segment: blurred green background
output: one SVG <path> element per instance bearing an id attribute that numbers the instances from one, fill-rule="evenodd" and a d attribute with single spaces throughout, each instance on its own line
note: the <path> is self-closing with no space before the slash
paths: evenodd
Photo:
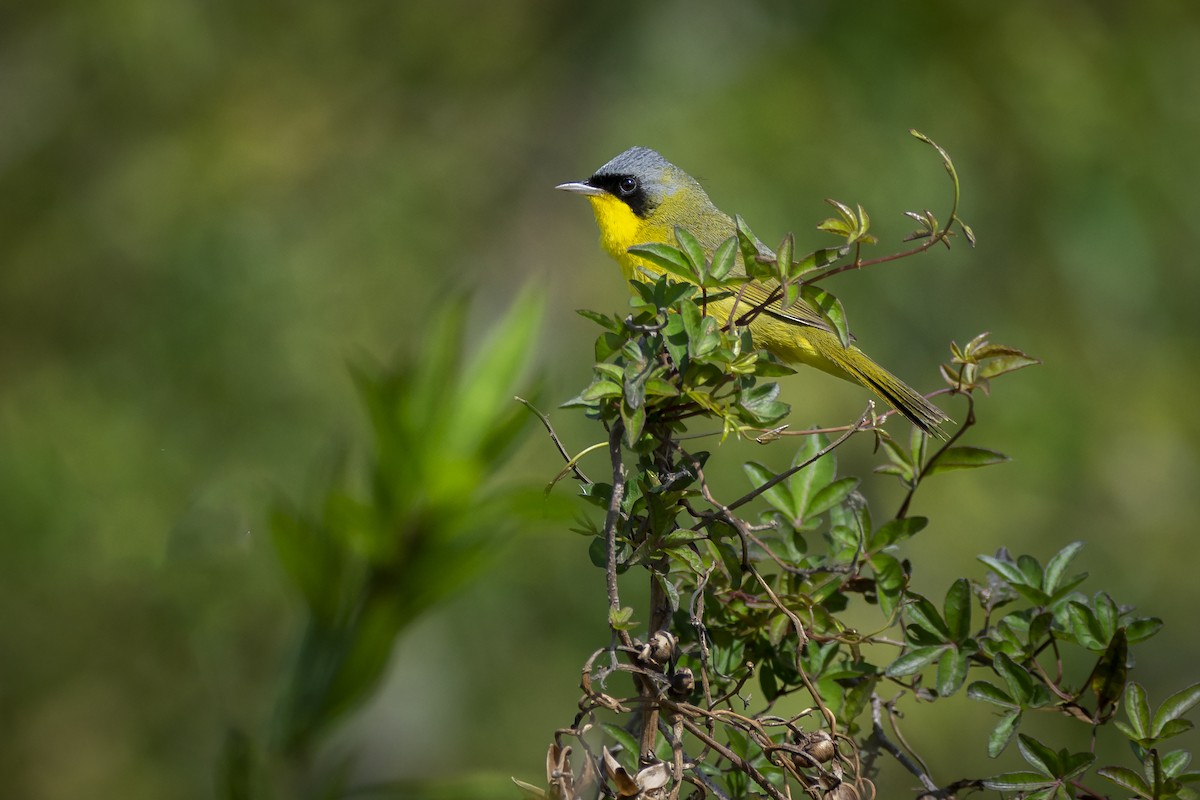
<path id="1" fill-rule="evenodd" d="M 945 211 L 949 186 L 934 154 L 905 133 L 915 126 L 950 150 L 964 182 L 963 213 L 980 242 L 835 280 L 863 347 L 915 385 L 933 389 L 948 341 L 984 331 L 1047 362 L 998 383 L 972 442 L 1009 452 L 1013 464 L 933 481 L 914 508 L 935 522 L 910 548 L 919 588 L 939 597 L 955 575 L 984 576 L 974 556 L 1003 545 L 1044 558 L 1078 538 L 1092 584 L 1167 620 L 1166 632 L 1138 651 L 1155 701 L 1196 678 L 1194 534 L 1199 486 L 1195 304 L 1200 282 L 1200 5 L 1180 2 L 838 3 L 413 2 L 293 3 L 270 0 L 94 0 L 8 6 L 0 15 L 0 765 L 7 797 L 211 797 L 212 764 L 228 726 L 264 731 L 298 613 L 264 534 L 265 505 L 275 491 L 302 498 L 338 444 L 365 440 L 345 362 L 410 349 L 430 311 L 458 288 L 474 287 L 481 331 L 528 282 L 546 286 L 549 311 L 539 361 L 549 377 L 543 407 L 573 396 L 588 375 L 595 328 L 572 309 L 619 310 L 627 292 L 599 247 L 586 204 L 551 190 L 635 143 L 654 147 L 702 180 L 723 209 L 743 214 L 768 242 L 794 229 L 808 250 L 832 241 L 814 230 L 828 196 L 867 206 L 885 252 L 909 230 L 903 209 Z M 605 641 L 603 578 L 588 565 L 585 541 L 550 523 L 509 543 L 497 568 L 406 636 L 380 698 L 335 737 L 329 757 L 354 752 L 361 780 L 478 774 L 539 780 L 548 736 L 574 714 L 579 664 Z M 989 712 L 961 699 L 966 714 L 909 730 L 941 780 L 1000 770 L 981 756 Z M 799 424 L 844 422 L 861 411 L 866 393 L 818 374 L 784 381 Z M 536 483 L 561 467 L 547 440 L 533 434 L 511 474 Z M 725 445 L 726 458 L 787 462 L 787 446 Z M 569 414 L 555 414 L 562 436 L 578 451 L 597 437 Z M 844 450 L 842 465 L 862 469 L 872 462 L 867 441 Z M 879 478 L 865 488 L 887 510 L 896 491 Z M 740 495 L 744 478 L 732 467 L 723 480 Z"/>

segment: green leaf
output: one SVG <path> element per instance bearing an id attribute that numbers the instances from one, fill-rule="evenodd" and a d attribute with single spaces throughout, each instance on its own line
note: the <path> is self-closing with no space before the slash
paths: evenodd
<path id="1" fill-rule="evenodd" d="M 678 314 L 670 314 L 663 330 L 664 344 L 673 363 L 682 370 L 688 351 L 689 335 L 685 324 L 684 315 L 682 311 Z M 681 305 L 682 308 L 690 307 L 695 310 L 695 315 L 698 321 L 700 314 L 694 303 L 685 300 Z"/>
<path id="2" fill-rule="evenodd" d="M 707 268 L 707 260 L 703 247 L 698 240 L 691 232 L 680 226 L 676 226 L 674 230 L 675 238 L 680 249 L 693 269 L 698 278 L 703 278 Z"/>
<path id="3" fill-rule="evenodd" d="M 664 548 L 662 552 L 667 555 L 675 558 L 682 562 L 690 570 L 697 575 L 701 575 L 708 570 L 708 566 L 696 550 L 689 546 L 683 546 Z"/>
<path id="4" fill-rule="evenodd" d="M 595 344 L 594 353 L 594 357 L 597 362 L 601 362 L 605 361 L 621 348 L 626 341 L 625 337 L 616 333 L 608 332 L 598 337 Z"/>
<path id="5" fill-rule="evenodd" d="M 1163 781 L 1163 777 L 1159 755 L 1157 749 L 1151 749 L 1142 758 L 1143 774 L 1150 786 L 1154 797 L 1156 798 L 1160 797 L 1162 793 L 1161 789 Z"/>
<path id="6" fill-rule="evenodd" d="M 1014 355 L 1012 356 L 1003 356 L 989 359 L 979 370 L 979 377 L 986 379 L 991 379 L 1029 366 L 1042 364 L 1041 360 L 1023 355 Z"/>
<path id="7" fill-rule="evenodd" d="M 607 735 L 617 743 L 621 745 L 625 752 L 631 754 L 637 754 L 640 750 L 640 743 L 632 734 L 616 725 L 609 723 L 601 723 L 601 727 Z"/>
<path id="8" fill-rule="evenodd" d="M 780 690 L 779 681 L 775 673 L 775 669 L 770 661 L 762 665 L 758 674 L 760 684 L 765 698 L 769 702 L 775 699 L 779 694 Z"/>
<path id="9" fill-rule="evenodd" d="M 1027 637 L 1029 644 L 1029 652 L 1036 652 L 1051 632 L 1053 628 L 1054 620 L 1053 615 L 1047 610 L 1036 615 L 1030 622 Z"/>
<path id="10" fill-rule="evenodd" d="M 1125 693 L 1125 711 L 1137 739 L 1145 739 L 1149 737 L 1151 732 L 1150 712 L 1146 693 L 1144 689 L 1139 683 L 1131 681 L 1127 685 Z"/>
<path id="11" fill-rule="evenodd" d="M 720 344 L 721 338 L 716 320 L 710 316 L 703 316 L 700 321 L 697 334 L 689 342 L 689 354 L 694 358 L 702 358 L 714 352 Z"/>
<path id="12" fill-rule="evenodd" d="M 844 216 L 837 218 L 827 218 L 817 225 L 818 230 L 847 238 L 851 235 L 852 231 L 851 226 L 847 221 Z"/>
<path id="13" fill-rule="evenodd" d="M 598 378 L 608 378 L 615 381 L 624 381 L 624 371 L 622 367 L 616 364 L 607 362 L 593 364 L 593 370 L 599 373 Z"/>
<path id="14" fill-rule="evenodd" d="M 747 274 L 752 278 L 767 279 L 772 277 L 772 266 L 760 262 L 758 258 L 761 253 L 758 242 L 758 238 L 752 231 L 740 215 L 735 217 L 735 227 L 739 248 Z"/>
<path id="15" fill-rule="evenodd" d="M 800 286 L 793 282 L 782 285 L 782 297 L 779 302 L 781 307 L 786 309 L 794 305 L 800 296 Z"/>
<path id="16" fill-rule="evenodd" d="M 928 666 L 938 659 L 947 648 L 946 644 L 916 648 L 896 659 L 885 670 L 885 674 L 889 677 L 900 677 L 913 674 Z"/>
<path id="17" fill-rule="evenodd" d="M 1193 723 L 1185 719 L 1175 719 L 1166 723 L 1155 738 L 1160 741 L 1188 732 L 1194 727 Z"/>
<path id="18" fill-rule="evenodd" d="M 891 555 L 883 553 L 877 553 L 869 560 L 875 575 L 877 598 L 881 612 L 890 619 L 899 603 L 906 584 L 906 577 L 900 561 Z"/>
<path id="19" fill-rule="evenodd" d="M 910 453 L 901 446 L 896 440 L 889 437 L 882 439 L 881 443 L 885 454 L 895 465 L 911 468 L 914 466 Z"/>
<path id="20" fill-rule="evenodd" d="M 1056 591 L 1066 569 L 1085 544 L 1081 541 L 1076 541 L 1063 548 L 1047 562 L 1043 579 L 1043 590 L 1052 595 Z"/>
<path id="21" fill-rule="evenodd" d="M 781 377 L 789 375 L 796 374 L 797 370 L 784 364 L 769 359 L 761 356 L 755 363 L 755 369 L 754 374 L 758 377 Z"/>
<path id="22" fill-rule="evenodd" d="M 1142 776 L 1130 769 L 1118 766 L 1107 766 L 1097 770 L 1098 774 L 1121 787 L 1145 798 L 1150 798 L 1152 794 L 1150 787 Z"/>
<path id="23" fill-rule="evenodd" d="M 595 567 L 602 569 L 606 569 L 606 544 L 604 538 L 600 536 L 595 536 L 589 544 L 588 554 L 591 562 Z"/>
<path id="24" fill-rule="evenodd" d="M 644 406 L 639 405 L 636 409 L 630 407 L 627 402 L 622 402 L 621 407 L 621 416 L 625 429 L 625 441 L 627 446 L 632 448 L 640 437 L 646 420 L 646 412 Z"/>
<path id="25" fill-rule="evenodd" d="M 693 347 L 692 341 L 699 339 L 702 333 L 701 327 L 703 316 L 699 307 L 693 302 L 684 302 L 680 304 L 680 313 L 689 343 L 689 352 L 691 352 Z"/>
<path id="26" fill-rule="evenodd" d="M 1086 752 L 1070 753 L 1060 752 L 1061 771 L 1058 777 L 1063 781 L 1067 781 L 1076 778 L 1088 770 L 1095 763 L 1095 755 Z"/>
<path id="27" fill-rule="evenodd" d="M 838 298 L 831 293 L 814 284 L 806 284 L 801 289 L 801 296 L 830 326 L 837 335 L 844 349 L 850 347 L 851 339 L 846 314 L 841 302 Z"/>
<path id="28" fill-rule="evenodd" d="M 738 241 L 736 236 L 731 236 L 722 242 L 714 252 L 709 272 L 710 276 L 719 281 L 724 280 L 734 266 L 738 250 Z"/>
<path id="29" fill-rule="evenodd" d="M 671 581 L 668 576 L 660 572 L 656 571 L 652 573 L 654 578 L 662 589 L 667 601 L 670 612 L 673 613 L 677 612 L 680 606 L 680 600 L 679 591 L 674 582 Z"/>
<path id="30" fill-rule="evenodd" d="M 1072 632 L 1079 644 L 1087 649 L 1097 652 L 1105 650 L 1108 642 L 1103 636 L 1099 621 L 1089 607 L 1077 601 L 1070 601 L 1067 606 L 1068 617 Z"/>
<path id="31" fill-rule="evenodd" d="M 933 475 L 938 473 L 961 469 L 976 468 L 1005 462 L 1011 459 L 1007 456 L 994 450 L 971 446 L 954 446 L 941 452 L 924 471 L 924 475 Z"/>
<path id="32" fill-rule="evenodd" d="M 653 242 L 633 246 L 627 249 L 630 254 L 639 257 L 684 280 L 691 283 L 699 283 L 699 277 L 682 251 L 675 247 L 662 243 Z"/>
<path id="33" fill-rule="evenodd" d="M 965 578 L 958 578 L 947 592 L 944 606 L 945 622 L 952 641 L 962 642 L 968 638 L 970 634 L 971 604 L 971 593 L 969 581 Z"/>
<path id="34" fill-rule="evenodd" d="M 1030 792 L 1035 789 L 1044 787 L 1051 783 L 1045 776 L 1035 772 L 1017 771 L 994 776 L 983 780 L 983 784 L 987 788 L 999 791 L 1011 791 Z"/>
<path id="35" fill-rule="evenodd" d="M 1127 638 L 1130 644 L 1141 642 L 1157 634 L 1162 628 L 1164 624 L 1162 619 L 1155 617 L 1133 620 L 1126 628 L 1126 632 Z"/>
<path id="36" fill-rule="evenodd" d="M 1098 661 L 1089 680 L 1089 685 L 1098 700 L 1098 710 L 1104 710 L 1114 703 L 1123 691 L 1128 672 L 1128 644 L 1123 631 L 1118 629 L 1102 656 Z"/>
<path id="37" fill-rule="evenodd" d="M 442 419 L 441 431 L 425 431 L 440 444 L 443 452 L 458 453 L 478 452 L 481 442 L 486 442 L 495 431 L 498 414 L 511 405 L 514 383 L 524 371 L 534 351 L 542 317 L 543 295 L 527 289 L 518 297 L 504 317 L 487 334 L 481 346 L 461 374 L 457 387 L 449 393 L 449 404 L 446 390 L 434 391 L 428 399 L 437 411 L 417 412 L 411 424 L 420 429 L 428 429 L 428 419 Z"/>
<path id="38" fill-rule="evenodd" d="M 611 609 L 609 615 L 609 623 L 612 628 L 616 630 L 632 630 L 638 625 L 633 619 L 634 610 L 630 607 L 623 607 L 619 609 Z"/>
<path id="39" fill-rule="evenodd" d="M 870 542 L 870 549 L 874 551 L 907 540 L 925 528 L 928 523 L 928 518 L 920 516 L 914 516 L 891 520 L 879 528 L 872 536 Z"/>
<path id="40" fill-rule="evenodd" d="M 675 547 L 682 546 L 700 540 L 704 538 L 704 534 L 691 529 L 679 529 L 671 532 L 664 536 L 661 543 L 664 548 Z"/>
<path id="41" fill-rule="evenodd" d="M 618 397 L 622 395 L 622 387 L 617 384 L 607 380 L 599 380 L 594 382 L 583 391 L 579 397 L 585 401 L 593 401 L 610 397 Z"/>
<path id="42" fill-rule="evenodd" d="M 609 331 L 616 333 L 620 333 L 623 327 L 620 321 L 611 316 L 587 309 L 576 309 L 576 313 L 588 320 L 592 321 Z"/>
<path id="43" fill-rule="evenodd" d="M 1031 587 L 1036 588 L 1040 591 L 1043 584 L 1043 569 L 1039 561 L 1031 555 L 1024 554 L 1018 557 L 1017 562 L 1018 567 L 1025 577 L 1025 584 Z"/>
<path id="44" fill-rule="evenodd" d="M 764 424 L 768 424 L 777 421 L 788 413 L 788 406 L 784 403 L 777 401 L 780 389 L 778 383 L 771 383 L 759 384 L 741 393 L 738 405 L 743 409 L 754 419 Z"/>
<path id="45" fill-rule="evenodd" d="M 991 556 L 982 555 L 977 558 L 989 567 L 1000 577 L 1012 584 L 1017 585 L 1026 585 L 1026 578 L 1017 565 L 1011 562 L 1002 560 Z"/>
<path id="46" fill-rule="evenodd" d="M 1100 624 L 1101 638 L 1107 642 L 1113 637 L 1116 631 L 1120 613 L 1116 604 L 1108 594 L 1103 592 L 1098 592 L 1094 599 L 1094 603 L 1097 619 Z"/>
<path id="47" fill-rule="evenodd" d="M 796 503 L 789 490 L 787 481 L 781 481 L 762 493 L 762 497 L 773 507 L 783 513 L 794 524 L 800 520 L 800 513 Z M 756 489 L 762 486 L 775 477 L 775 473 L 763 465 L 756 462 L 747 462 L 742 466 L 752 485 Z"/>
<path id="48" fill-rule="evenodd" d="M 782 241 L 776 252 L 776 267 L 779 280 L 785 287 L 790 283 L 789 279 L 793 257 L 795 240 L 793 234 L 789 233 Z M 787 304 L 783 305 L 786 309 Z"/>
<path id="49" fill-rule="evenodd" d="M 773 647 L 777 649 L 791 630 L 791 623 L 789 618 L 784 614 L 776 614 L 768 624 L 767 633 L 768 640 Z"/>
<path id="50" fill-rule="evenodd" d="M 1174 778 L 1179 776 L 1185 770 L 1192 760 L 1192 756 L 1189 752 L 1182 750 L 1174 750 L 1166 753 L 1162 755 L 1162 759 L 1163 771 L 1166 776 Z"/>
<path id="51" fill-rule="evenodd" d="M 1005 681 L 1011 694 L 1022 706 L 1030 704 L 1034 701 L 1034 682 L 1032 677 L 1024 667 L 1018 664 L 1005 653 L 999 652 L 993 659 L 993 666 L 995 670 Z"/>
<path id="52" fill-rule="evenodd" d="M 1003 715 L 989 736 L 987 751 L 989 756 L 995 758 L 1005 749 L 1015 734 L 1020 723 L 1021 715 L 1021 710 L 1017 708 Z"/>
<path id="53" fill-rule="evenodd" d="M 804 520 L 810 520 L 830 509 L 842 503 L 860 484 L 860 480 L 856 477 L 846 477 L 837 480 L 820 489 L 810 500 L 808 505 L 803 514 Z"/>
<path id="54" fill-rule="evenodd" d="M 834 479 L 836 472 L 836 460 L 831 453 L 827 453 L 806 466 L 788 479 L 789 487 L 798 508 L 803 509 L 808 508 L 817 492 L 829 485 Z M 815 436 L 808 436 L 797 450 L 791 465 L 794 468 L 808 461 L 829 444 L 828 438 L 823 434 Z"/>
<path id="55" fill-rule="evenodd" d="M 1015 709 L 1019 708 L 1018 704 L 1011 696 L 995 685 L 985 681 L 974 681 L 967 688 L 967 696 L 972 699 L 990 703 L 1000 706 Z"/>
<path id="56" fill-rule="evenodd" d="M 1151 729 L 1156 737 L 1161 736 L 1164 729 L 1168 723 L 1181 717 L 1194 707 L 1200 700 L 1200 683 L 1196 683 L 1168 697 L 1155 713 Z"/>
<path id="57" fill-rule="evenodd" d="M 1018 734 L 1018 749 L 1027 762 L 1044 775 L 1051 778 L 1059 777 L 1062 771 L 1062 764 L 1056 753 L 1051 749 L 1032 737 L 1025 734 Z"/>
<path id="58" fill-rule="evenodd" d="M 1061 782 L 1056 782 L 1024 796 L 1023 800 L 1073 800 L 1072 797 Z"/>
<path id="59" fill-rule="evenodd" d="M 798 279 L 807 273 L 830 265 L 849 252 L 849 247 L 843 246 L 835 248 L 821 248 L 816 250 L 793 263 L 790 272 L 790 279 Z"/>
<path id="60" fill-rule="evenodd" d="M 955 647 L 946 651 L 943 655 L 939 663 L 936 679 L 936 685 L 939 696 L 947 697 L 958 691 L 965 682 L 969 669 L 971 656 L 973 649 Z"/>
<path id="61" fill-rule="evenodd" d="M 946 642 L 954 640 L 949 629 L 935 607 L 928 599 L 916 594 L 910 594 L 910 601 L 905 608 L 906 615 L 912 624 L 916 624 L 935 636 L 940 640 Z"/>
<path id="62" fill-rule="evenodd" d="M 678 396 L 680 392 L 677 386 L 662 378 L 650 378 L 645 382 L 644 387 L 645 395 L 653 397 L 669 397 Z"/>
<path id="63" fill-rule="evenodd" d="M 966 239 L 971 247 L 975 247 L 977 239 L 973 229 L 967 224 L 960 219 L 957 219 L 958 223 Z"/>

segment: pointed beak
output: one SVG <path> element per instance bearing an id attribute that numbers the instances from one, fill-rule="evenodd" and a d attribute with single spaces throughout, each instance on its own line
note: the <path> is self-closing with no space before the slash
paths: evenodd
<path id="1" fill-rule="evenodd" d="M 604 196 L 606 192 L 583 182 L 572 182 L 556 185 L 556 189 L 587 196 Z"/>

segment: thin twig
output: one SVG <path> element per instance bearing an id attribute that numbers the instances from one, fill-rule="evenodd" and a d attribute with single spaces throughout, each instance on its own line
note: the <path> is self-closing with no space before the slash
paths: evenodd
<path id="1" fill-rule="evenodd" d="M 578 456 L 573 459 L 563 445 L 553 428 L 547 415 L 542 412 L 525 399 L 519 396 L 514 396 L 515 400 L 526 406 L 542 423 L 554 444 L 575 476 L 582 482 L 589 485 L 593 483 L 577 466 Z"/>
<path id="2" fill-rule="evenodd" d="M 747 775 L 775 800 L 786 800 L 786 798 L 757 768 L 709 735 L 704 729 L 685 717 L 681 717 L 681 723 L 691 734 Z"/>
<path id="3" fill-rule="evenodd" d="M 919 766 L 897 745 L 887 737 L 882 724 L 882 701 L 878 694 L 872 692 L 871 701 L 873 729 L 872 738 L 885 750 L 890 754 L 907 770 L 918 778 L 924 788 L 930 792 L 935 792 L 939 789 L 936 784 L 925 771 Z"/>
<path id="4" fill-rule="evenodd" d="M 626 484 L 627 472 L 623 461 L 621 440 L 624 432 L 623 422 L 618 418 L 613 425 L 609 435 L 609 449 L 613 480 L 611 494 L 604 527 L 606 550 L 606 578 L 611 622 L 621 610 L 617 581 L 616 548 L 617 530 L 621 520 L 621 510 Z M 632 639 L 626 630 L 616 630 L 615 633 L 624 645 L 632 647 Z"/>
<path id="5" fill-rule="evenodd" d="M 740 498 L 724 507 L 725 511 L 731 511 L 752 500 L 784 480 L 813 463 L 839 446 L 853 434 L 864 429 L 873 408 L 873 402 L 855 424 L 845 431 L 842 435 L 804 462 L 781 473 Z"/>

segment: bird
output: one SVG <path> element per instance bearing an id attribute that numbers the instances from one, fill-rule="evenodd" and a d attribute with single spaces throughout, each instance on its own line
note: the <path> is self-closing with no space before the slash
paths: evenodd
<path id="1" fill-rule="evenodd" d="M 664 274 L 663 268 L 628 251 L 633 246 L 651 243 L 674 244 L 677 226 L 693 234 L 709 255 L 724 241 L 736 234 L 736 220 L 716 207 L 697 180 L 650 148 L 634 146 L 617 155 L 584 180 L 560 184 L 555 188 L 586 197 L 598 223 L 602 248 L 619 263 L 626 280 L 644 280 Z M 777 301 L 770 304 L 748 324 L 754 343 L 790 364 L 804 364 L 868 388 L 926 433 L 945 438 L 941 425 L 951 421 L 945 412 L 866 355 L 854 344 L 844 345 L 828 322 L 802 299 L 785 309 Z M 740 301 L 729 297 L 709 305 L 709 313 L 726 320 L 736 301 L 745 309 L 767 301 L 778 285 L 753 279 L 740 289 Z M 732 274 L 746 275 L 740 254 Z"/>

